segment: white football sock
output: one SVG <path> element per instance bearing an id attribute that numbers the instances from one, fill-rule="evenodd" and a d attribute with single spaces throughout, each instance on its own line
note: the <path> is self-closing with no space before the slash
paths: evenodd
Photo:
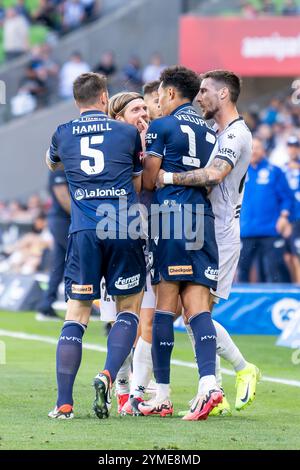
<path id="1" fill-rule="evenodd" d="M 216 377 L 213 375 L 208 375 L 201 378 L 200 379 L 198 389 L 198 394 L 201 395 L 205 395 L 211 390 L 216 389 L 217 385 L 216 381 Z"/>
<path id="2" fill-rule="evenodd" d="M 195 359 L 196 358 L 195 343 L 194 335 L 191 327 L 190 324 L 185 324 L 185 325 L 189 339 L 190 339 L 194 355 Z"/>
<path id="3" fill-rule="evenodd" d="M 222 378 L 220 358 L 218 354 L 216 356 L 216 371 L 215 373 L 217 385 L 220 387 L 222 386 Z"/>
<path id="4" fill-rule="evenodd" d="M 130 390 L 130 378 L 132 359 L 132 354 L 130 353 L 125 360 L 120 369 L 117 375 L 115 383 L 116 390 L 117 394 L 129 394 Z"/>
<path id="5" fill-rule="evenodd" d="M 232 365 L 236 372 L 237 372 L 245 368 L 247 364 L 246 361 L 240 351 L 231 338 L 229 334 L 221 324 L 214 320 L 213 321 L 214 325 L 216 329 L 217 335 L 217 354 L 226 360 Z"/>
<path id="6" fill-rule="evenodd" d="M 149 383 L 153 370 L 153 366 L 151 350 L 152 346 L 151 343 L 146 342 L 141 336 L 138 340 L 134 353 L 133 360 L 133 367 L 132 384 L 130 390 L 130 394 L 136 397 L 143 397 L 145 390 Z"/>
<path id="7" fill-rule="evenodd" d="M 170 398 L 170 384 L 157 384 L 157 393 L 155 399 L 155 401 L 162 402 Z"/>

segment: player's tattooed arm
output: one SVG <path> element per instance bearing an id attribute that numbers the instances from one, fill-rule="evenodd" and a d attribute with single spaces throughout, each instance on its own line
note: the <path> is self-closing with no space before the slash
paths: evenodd
<path id="1" fill-rule="evenodd" d="M 46 154 L 46 163 L 48 167 L 51 171 L 55 171 L 59 169 L 62 170 L 64 169 L 63 163 L 61 161 L 59 162 L 53 162 L 50 158 L 49 149 Z"/>
<path id="2" fill-rule="evenodd" d="M 144 167 L 143 176 L 143 188 L 151 191 L 155 188 L 158 175 L 161 165 L 162 160 L 156 156 L 155 155 L 147 154 L 143 162 Z"/>
<path id="3" fill-rule="evenodd" d="M 232 165 L 225 160 L 217 157 L 213 161 L 209 167 L 180 173 L 173 173 L 172 176 L 173 181 L 171 184 L 175 185 L 190 186 L 212 187 L 221 183 L 224 179 L 230 172 L 232 169 Z M 160 174 L 159 177 L 159 184 L 165 184 L 164 176 Z"/>

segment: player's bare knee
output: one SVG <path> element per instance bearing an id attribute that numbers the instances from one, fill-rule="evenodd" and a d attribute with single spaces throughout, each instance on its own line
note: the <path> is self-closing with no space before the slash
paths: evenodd
<path id="1" fill-rule="evenodd" d="M 68 320 L 72 320 L 77 321 L 83 324 L 87 324 L 89 320 L 92 305 L 93 301 L 91 300 L 84 301 L 82 300 L 73 299 L 69 299 L 67 303 L 67 310 L 65 319 Z"/>
<path id="2" fill-rule="evenodd" d="M 128 311 L 133 312 L 139 315 L 144 291 L 138 292 L 140 293 L 124 296 L 116 296 L 116 304 L 117 312 L 124 311 Z"/>
<path id="3" fill-rule="evenodd" d="M 181 294 L 181 298 L 184 309 L 185 317 L 188 319 L 194 315 L 198 313 L 210 311 L 210 292 L 208 288 L 202 285 L 188 284 L 182 292 Z"/>
<path id="4" fill-rule="evenodd" d="M 179 282 L 170 282 L 162 280 L 158 286 L 157 297 L 157 310 L 172 312 L 176 313 L 178 306 L 178 299 L 179 291 L 180 287 Z"/>
<path id="5" fill-rule="evenodd" d="M 148 342 L 152 342 L 152 336 L 153 320 L 153 316 L 150 322 L 148 318 L 147 322 L 146 322 L 143 320 L 142 319 L 141 326 L 141 335 L 144 340 Z"/>

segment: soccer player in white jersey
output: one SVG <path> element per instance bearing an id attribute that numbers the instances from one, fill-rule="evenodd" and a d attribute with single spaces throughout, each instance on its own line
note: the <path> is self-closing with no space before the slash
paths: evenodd
<path id="1" fill-rule="evenodd" d="M 199 93 L 196 99 L 202 109 L 204 119 L 214 119 L 218 138 L 218 151 L 214 160 L 206 168 L 180 173 L 166 173 L 161 171 L 159 175 L 158 184 L 167 184 L 191 186 L 205 186 L 212 189 L 210 197 L 215 217 L 215 228 L 219 254 L 219 276 L 217 290 L 211 292 L 211 305 L 218 302 L 220 298 L 228 299 L 240 255 L 240 229 L 239 218 L 244 190 L 244 184 L 251 154 L 252 142 L 251 134 L 242 117 L 239 116 L 236 104 L 240 92 L 241 82 L 238 76 L 231 72 L 223 70 L 216 70 L 208 72 L 201 76 L 201 84 Z M 217 330 L 217 353 L 232 364 L 237 374 L 237 390 L 235 407 L 238 411 L 251 403 L 255 397 L 256 386 L 260 373 L 256 366 L 247 362 L 224 328 L 219 324 Z M 215 412 L 222 412 L 223 403 L 216 407 Z"/>

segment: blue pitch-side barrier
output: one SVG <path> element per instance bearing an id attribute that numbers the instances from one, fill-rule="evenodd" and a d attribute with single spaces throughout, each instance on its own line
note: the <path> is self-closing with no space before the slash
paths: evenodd
<path id="1" fill-rule="evenodd" d="M 233 287 L 230 297 L 227 301 L 222 301 L 214 307 L 213 314 L 213 318 L 218 321 L 232 334 L 248 334 L 279 335 L 286 326 L 289 321 L 300 311 L 300 286 L 288 284 L 238 284 Z M 185 331 L 182 319 L 178 319 L 175 325 L 178 331 Z"/>

